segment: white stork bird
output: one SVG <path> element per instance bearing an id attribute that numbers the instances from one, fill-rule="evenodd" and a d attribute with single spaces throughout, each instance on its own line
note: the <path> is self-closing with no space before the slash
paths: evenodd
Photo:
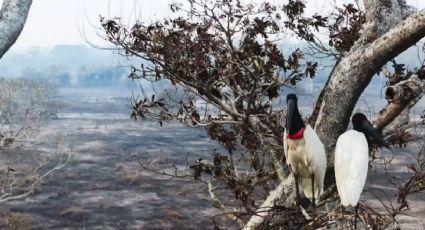
<path id="1" fill-rule="evenodd" d="M 309 125 L 305 125 L 298 110 L 297 99 L 296 94 L 289 94 L 287 97 L 287 110 L 286 127 L 284 135 L 284 148 L 286 160 L 294 176 L 296 189 L 297 203 L 297 208 L 299 208 L 300 199 L 299 190 L 299 179 L 301 179 L 301 187 L 306 197 L 312 201 L 313 207 L 313 212 L 315 212 L 315 206 L 323 190 L 323 184 L 327 165 L 326 158 L 325 149 L 323 144 L 313 129 Z"/>
<path id="2" fill-rule="evenodd" d="M 340 197 L 342 206 L 345 207 L 350 206 L 355 207 L 355 218 L 354 227 L 355 229 L 358 215 L 358 202 L 366 180 L 368 170 L 369 152 L 367 138 L 372 139 L 379 147 L 383 146 L 388 147 L 379 131 L 375 129 L 371 123 L 367 119 L 365 115 L 361 113 L 356 113 L 352 118 L 353 130 L 346 131 L 337 139 L 335 154 L 335 163 L 334 163 L 336 182 L 338 193 Z"/>

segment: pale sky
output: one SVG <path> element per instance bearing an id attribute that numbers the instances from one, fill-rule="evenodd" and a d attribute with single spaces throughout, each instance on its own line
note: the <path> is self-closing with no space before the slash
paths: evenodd
<path id="1" fill-rule="evenodd" d="M 87 44 L 84 38 L 85 35 L 90 42 L 101 44 L 101 42 L 96 35 L 96 29 L 92 26 L 99 26 L 99 15 L 110 16 L 120 16 L 125 20 L 133 20 L 136 18 L 146 21 L 151 21 L 165 16 L 170 13 L 168 5 L 173 0 L 33 0 L 33 4 L 26 24 L 23 32 L 11 51 L 15 51 L 24 50 L 30 47 L 37 46 L 49 48 L 61 44 Z M 350 0 L 308 0 L 309 11 L 322 11 L 330 8 L 329 6 L 336 3 L 339 4 L 346 2 L 350 2 Z M 407 0 L 408 4 L 415 6 L 420 9 L 425 9 L 425 0 Z M 273 0 L 279 2 L 282 0 Z M 259 2 L 261 0 L 254 0 Z M 0 3 L 4 2 L 0 0 Z"/>
<path id="2" fill-rule="evenodd" d="M 34 46 L 48 47 L 52 47 L 59 44 L 87 44 L 84 37 L 87 36 L 88 40 L 96 43 L 100 42 L 96 33 L 96 29 L 99 25 L 99 15 L 115 17 L 120 16 L 126 20 L 132 20 L 136 17 L 145 20 L 152 20 L 163 17 L 168 11 L 168 4 L 172 1 L 166 0 L 34 0 L 29 14 L 27 22 L 22 33 L 13 48 L 19 50 Z"/>

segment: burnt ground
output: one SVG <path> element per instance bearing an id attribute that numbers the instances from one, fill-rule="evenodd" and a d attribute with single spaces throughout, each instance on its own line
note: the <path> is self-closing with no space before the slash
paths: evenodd
<path id="1" fill-rule="evenodd" d="M 364 190 L 360 199 L 360 203 L 371 207 L 375 207 L 375 211 L 385 213 L 384 203 L 388 209 L 395 208 L 399 205 L 395 200 L 399 192 L 392 183 L 395 182 L 399 186 L 404 185 L 413 174 L 412 167 L 417 168 L 418 163 L 416 159 L 425 159 L 425 155 L 423 139 L 425 135 L 425 131 L 422 129 L 420 130 L 411 130 L 418 141 L 409 144 L 405 147 L 401 148 L 393 146 L 390 151 L 389 149 L 381 150 L 378 156 L 383 157 L 392 162 L 385 167 L 380 160 L 375 160 L 369 169 L 368 176 Z M 410 194 L 407 198 L 407 203 L 408 207 L 402 211 L 398 218 L 401 225 L 401 229 L 425 229 L 425 196 L 424 192 Z"/>
<path id="2" fill-rule="evenodd" d="M 191 173 L 186 169 L 187 161 L 192 163 L 201 157 L 208 158 L 214 149 L 221 149 L 218 144 L 209 140 L 203 129 L 190 129 L 176 123 L 166 123 L 161 127 L 155 122 L 131 121 L 127 104 L 131 92 L 127 89 L 94 89 L 60 89 L 59 94 L 62 105 L 59 111 L 59 117 L 48 121 L 36 138 L 44 143 L 6 151 L 2 150 L 0 167 L 12 166 L 18 173 L 34 166 L 39 160 L 50 156 L 54 150 L 55 139 L 62 137 L 66 146 L 73 150 L 72 157 L 65 167 L 47 177 L 37 191 L 25 199 L 6 203 L 0 207 L 0 214 L 11 212 L 30 220 L 32 229 L 187 229 L 212 228 L 213 224 L 211 217 L 219 213 L 211 205 L 206 186 L 190 179 L 176 179 L 142 170 L 138 162 L 151 163 L 152 168 L 161 169 L 174 163 L 184 173 Z"/>
<path id="3" fill-rule="evenodd" d="M 162 128 L 155 122 L 136 122 L 125 119 L 91 119 L 67 118 L 53 120 L 44 128 L 41 135 L 48 136 L 59 130 L 65 137 L 66 142 L 73 150 L 73 155 L 66 167 L 50 176 L 41 186 L 41 190 L 23 200 L 10 202 L 1 209 L 31 215 L 32 223 L 35 229 L 198 229 L 212 224 L 210 216 L 217 213 L 208 199 L 206 185 L 181 179 L 174 179 L 141 170 L 138 160 L 155 160 L 160 163 L 166 161 L 175 163 L 184 170 L 186 164 L 185 155 L 193 162 L 201 156 L 207 156 L 210 150 L 218 147 L 209 141 L 202 130 L 184 128 L 178 124 L 165 124 Z M 10 164 L 18 153 L 22 156 L 50 154 L 51 147 L 40 145 L 32 148 L 9 151 L 4 154 Z"/>

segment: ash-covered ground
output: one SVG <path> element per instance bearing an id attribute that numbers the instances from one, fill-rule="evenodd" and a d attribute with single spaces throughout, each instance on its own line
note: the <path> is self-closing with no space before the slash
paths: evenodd
<path id="1" fill-rule="evenodd" d="M 37 192 L 23 200 L 10 202 L 2 206 L 3 211 L 9 210 L 16 213 L 30 214 L 34 229 L 198 229 L 205 226 L 212 226 L 211 216 L 219 213 L 211 205 L 205 185 L 191 180 L 176 179 L 141 170 L 139 160 L 147 163 L 152 162 L 150 166 L 155 169 L 161 169 L 174 163 L 184 173 L 187 160 L 192 163 L 201 157 L 208 157 L 212 150 L 221 148 L 218 144 L 209 140 L 202 129 L 189 129 L 177 123 L 164 123 L 162 128 L 157 122 L 144 122 L 131 120 L 127 104 L 127 93 L 117 90 L 68 90 L 61 91 L 64 106 L 59 112 L 59 117 L 51 120 L 42 128 L 39 139 L 63 137 L 65 143 L 73 152 L 70 162 L 61 170 L 46 178 Z M 5 151 L 2 156 L 4 162 L 18 170 L 24 158 L 27 164 L 35 163 L 37 157 L 47 156 L 55 150 L 50 144 L 44 143 L 33 146 Z"/>

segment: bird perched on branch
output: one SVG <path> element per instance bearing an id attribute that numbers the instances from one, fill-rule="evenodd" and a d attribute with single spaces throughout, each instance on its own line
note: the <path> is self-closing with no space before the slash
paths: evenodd
<path id="1" fill-rule="evenodd" d="M 356 113 L 352 118 L 353 130 L 345 131 L 337 140 L 335 152 L 335 165 L 334 163 L 337 189 L 340 197 L 342 206 L 346 207 L 350 206 L 355 207 L 355 216 L 354 227 L 355 229 L 358 216 L 358 202 L 365 183 L 368 171 L 369 154 L 368 139 L 373 141 L 379 147 L 385 146 L 389 149 L 388 145 L 384 142 L 382 134 L 370 123 L 364 114 L 360 113 Z"/>
<path id="2" fill-rule="evenodd" d="M 323 190 L 323 185 L 327 163 L 326 162 L 326 158 L 325 149 L 323 144 L 311 126 L 305 124 L 301 117 L 298 107 L 298 100 L 296 94 L 289 94 L 287 97 L 287 110 L 286 127 L 284 135 L 284 148 L 286 160 L 295 179 L 297 202 L 297 208 L 299 208 L 300 199 L 299 188 L 299 183 L 301 183 L 301 187 L 306 197 L 312 201 L 313 207 L 313 212 L 315 212 L 315 206 Z"/>

